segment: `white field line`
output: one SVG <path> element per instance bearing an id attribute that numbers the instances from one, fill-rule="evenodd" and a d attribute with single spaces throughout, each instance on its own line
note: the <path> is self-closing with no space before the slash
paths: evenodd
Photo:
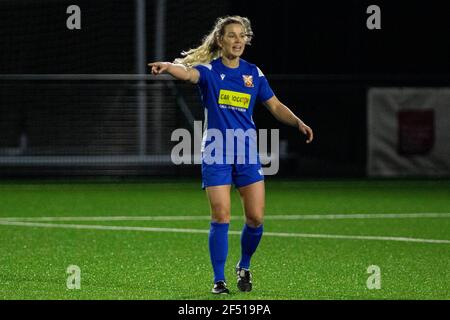
<path id="1" fill-rule="evenodd" d="M 351 219 L 402 219 L 425 218 L 450 218 L 450 213 L 374 213 L 372 214 L 323 214 L 287 215 L 266 215 L 264 220 L 328 220 Z M 6 217 L 0 218 L 0 221 L 45 221 L 49 222 L 66 221 L 188 221 L 211 220 L 210 216 L 202 216 L 198 215 L 196 216 L 70 216 L 62 217 L 58 216 L 52 217 Z M 236 217 L 232 217 L 232 219 L 243 219 L 242 215 Z"/>
<path id="2" fill-rule="evenodd" d="M 84 225 L 72 224 L 61 224 L 45 223 L 31 222 L 9 221 L 0 221 L 0 225 L 7 225 L 27 227 L 53 228 L 74 229 L 102 230 L 123 231 L 133 231 L 156 232 L 183 233 L 207 234 L 210 230 L 202 229 L 190 229 L 168 228 L 139 227 L 125 226 Z M 284 237 L 313 238 L 332 239 L 359 240 L 397 241 L 406 242 L 426 243 L 445 244 L 450 244 L 450 240 L 426 239 L 402 237 L 378 236 L 339 235 L 325 234 L 284 233 L 269 232 L 265 232 L 263 236 Z M 229 231 L 229 234 L 236 235 L 240 235 L 241 231 Z"/>

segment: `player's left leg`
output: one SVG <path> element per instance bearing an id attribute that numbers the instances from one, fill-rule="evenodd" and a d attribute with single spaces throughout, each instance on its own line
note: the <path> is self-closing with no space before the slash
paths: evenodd
<path id="1" fill-rule="evenodd" d="M 264 209 L 265 203 L 265 187 L 263 180 L 238 188 L 240 193 L 246 220 L 241 236 L 241 259 L 236 267 L 236 271 L 238 278 L 238 288 L 242 291 L 252 291 L 252 285 L 250 269 L 250 261 L 252 256 L 255 252 L 260 242 L 263 232 Z"/>

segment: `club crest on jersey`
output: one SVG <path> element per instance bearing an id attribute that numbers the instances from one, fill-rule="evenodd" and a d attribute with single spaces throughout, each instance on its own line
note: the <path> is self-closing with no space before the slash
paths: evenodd
<path id="1" fill-rule="evenodd" d="M 243 76 L 244 85 L 247 87 L 254 87 L 253 80 L 253 76 L 251 75 L 243 75 L 242 78 Z"/>

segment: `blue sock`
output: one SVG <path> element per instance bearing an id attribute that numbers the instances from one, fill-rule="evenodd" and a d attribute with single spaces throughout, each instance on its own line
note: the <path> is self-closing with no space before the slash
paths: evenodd
<path id="1" fill-rule="evenodd" d="M 241 259 L 238 265 L 242 268 L 249 269 L 250 265 L 250 260 L 258 245 L 262 236 L 263 232 L 263 224 L 256 228 L 251 227 L 245 224 L 241 236 Z"/>
<path id="2" fill-rule="evenodd" d="M 221 281 L 219 280 L 225 281 L 225 276 L 224 272 L 225 266 L 228 250 L 228 235 L 229 223 L 221 223 L 211 222 L 209 236 L 209 244 L 210 256 L 213 269 L 214 273 L 214 282 Z"/>

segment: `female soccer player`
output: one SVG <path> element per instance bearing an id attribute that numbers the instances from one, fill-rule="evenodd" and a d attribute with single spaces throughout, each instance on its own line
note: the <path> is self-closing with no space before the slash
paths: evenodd
<path id="1" fill-rule="evenodd" d="M 173 77 L 198 85 L 200 91 L 205 113 L 205 121 L 202 148 L 202 186 L 206 191 L 210 206 L 211 218 L 209 237 L 209 251 L 214 274 L 214 285 L 211 293 L 217 294 L 228 293 L 224 271 L 228 250 L 228 233 L 230 218 L 230 191 L 232 183 L 238 189 L 242 200 L 246 220 L 241 235 L 241 257 L 235 269 L 238 289 L 245 292 L 252 290 L 252 277 L 250 271 L 250 260 L 262 238 L 265 197 L 264 178 L 259 158 L 252 162 L 245 150 L 255 148 L 256 140 L 250 133 L 248 139 L 240 139 L 246 146 L 243 154 L 235 144 L 235 135 L 231 142 L 226 131 L 241 129 L 246 132 L 250 130 L 256 130 L 252 115 L 256 100 L 262 102 L 277 120 L 297 128 L 307 136 L 307 144 L 313 140 L 313 131 L 287 107 L 277 99 L 260 68 L 240 58 L 246 46 L 250 44 L 253 34 L 249 19 L 237 15 L 218 18 L 213 29 L 204 39 L 199 47 L 182 53 L 183 58 L 176 59 L 174 63 L 166 62 L 157 62 L 149 63 L 152 74 L 170 73 Z M 218 133 L 227 138 L 223 145 L 215 144 L 213 160 L 206 154 L 213 141 L 217 142 Z"/>

